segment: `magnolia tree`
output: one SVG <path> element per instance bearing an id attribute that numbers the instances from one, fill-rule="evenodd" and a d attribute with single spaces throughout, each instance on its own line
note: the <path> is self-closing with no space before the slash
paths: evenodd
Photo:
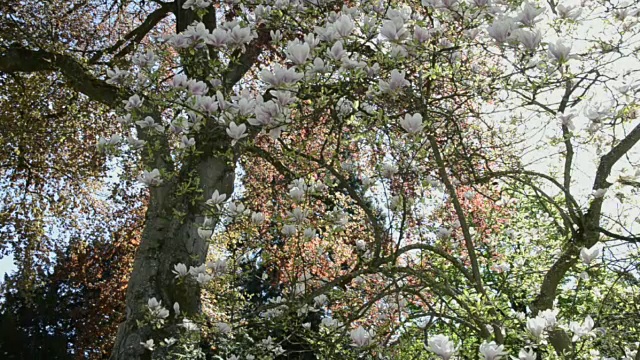
<path id="1" fill-rule="evenodd" d="M 80 91 L 118 112 L 119 131 L 97 144 L 114 159 L 139 158 L 140 174 L 130 174 L 149 190 L 149 202 L 145 224 L 127 291 L 127 319 L 119 328 L 112 359 L 181 358 L 264 359 L 277 358 L 479 358 L 490 359 L 595 358 L 638 359 L 638 304 L 637 201 L 640 125 L 635 118 L 638 24 L 638 5 L 593 1 L 574 4 L 471 1 L 189 1 L 157 4 L 175 15 L 176 33 L 153 38 L 132 57 L 130 67 L 86 69 L 72 57 L 25 49 L 8 49 L 2 56 L 2 71 L 39 71 L 32 63 L 20 63 L 21 56 L 37 55 L 43 70 L 58 70 Z M 147 31 L 157 23 L 144 22 L 134 35 Z M 105 70 L 106 81 L 91 77 L 91 73 Z"/>

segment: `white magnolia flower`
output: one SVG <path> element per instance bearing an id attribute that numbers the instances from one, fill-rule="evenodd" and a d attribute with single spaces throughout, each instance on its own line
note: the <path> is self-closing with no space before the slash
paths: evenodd
<path id="1" fill-rule="evenodd" d="M 350 16 L 346 15 L 341 15 L 332 25 L 335 30 L 340 37 L 347 37 L 353 32 L 354 28 L 354 24 Z"/>
<path id="2" fill-rule="evenodd" d="M 211 281 L 214 278 L 210 275 L 205 273 L 198 273 L 195 279 L 200 285 L 204 285 Z"/>
<path id="3" fill-rule="evenodd" d="M 302 210 L 302 209 L 298 207 L 287 213 L 287 216 L 288 220 L 299 224 L 302 223 L 306 222 L 308 214 L 308 211 Z"/>
<path id="4" fill-rule="evenodd" d="M 164 339 L 164 343 L 165 343 L 167 347 L 171 346 L 177 342 L 178 340 L 176 338 L 170 337 L 171 338 L 166 338 Z"/>
<path id="5" fill-rule="evenodd" d="M 585 281 L 589 280 L 589 274 L 585 271 L 584 271 L 579 274 L 579 278 Z"/>
<path id="6" fill-rule="evenodd" d="M 624 95 L 631 95 L 628 93 L 632 92 L 636 92 L 634 91 L 637 90 L 639 84 L 624 84 L 620 86 L 615 86 L 615 89 L 619 92 Z"/>
<path id="7" fill-rule="evenodd" d="M 527 315 L 523 312 L 515 311 L 512 310 L 514 317 L 520 320 L 525 320 L 526 316 Z"/>
<path id="8" fill-rule="evenodd" d="M 151 67 L 155 64 L 156 59 L 155 55 L 152 50 L 148 50 L 144 53 L 142 53 L 137 55 L 132 58 L 132 62 L 136 65 L 142 68 L 147 67 Z"/>
<path id="9" fill-rule="evenodd" d="M 409 34 L 406 29 L 404 24 L 401 18 L 396 18 L 393 20 L 387 20 L 383 21 L 383 25 L 380 31 L 381 36 L 391 42 L 398 42 L 403 40 L 407 38 Z"/>
<path id="10" fill-rule="evenodd" d="M 516 27 L 512 19 L 508 18 L 496 19 L 488 29 L 488 33 L 490 37 L 494 39 L 498 43 L 503 43 L 507 41 Z"/>
<path id="11" fill-rule="evenodd" d="M 410 83 L 405 79 L 406 71 L 398 71 L 397 69 L 391 70 L 390 79 L 387 83 L 387 81 L 379 80 L 379 86 L 380 90 L 384 93 L 397 91 L 406 86 Z"/>
<path id="12" fill-rule="evenodd" d="M 118 134 L 114 134 L 109 138 L 104 138 L 100 137 L 98 143 L 99 146 L 104 146 L 109 145 L 113 146 L 118 144 L 122 141 L 122 137 Z"/>
<path id="13" fill-rule="evenodd" d="M 232 28 L 229 34 L 230 43 L 231 42 L 237 45 L 248 44 L 256 35 L 250 31 L 252 30 L 248 27 L 241 27 L 240 25 L 236 25 L 236 26 Z"/>
<path id="14" fill-rule="evenodd" d="M 513 32 L 512 37 L 514 38 L 522 44 L 526 50 L 533 51 L 537 49 L 541 42 L 542 36 L 539 30 L 534 32 L 518 29 Z"/>
<path id="15" fill-rule="evenodd" d="M 262 98 L 259 96 L 255 109 L 255 118 L 249 118 L 248 121 L 250 125 L 257 126 L 267 126 L 272 125 L 278 121 L 282 113 L 282 109 L 275 101 L 271 100 L 266 102 L 262 102 Z"/>
<path id="16" fill-rule="evenodd" d="M 559 312 L 559 309 L 547 309 L 538 313 L 538 317 L 544 318 L 546 322 L 546 327 L 547 329 L 551 329 L 555 327 L 557 322 L 557 316 Z"/>
<path id="17" fill-rule="evenodd" d="M 108 80 L 107 78 L 106 83 L 110 84 L 115 85 L 123 83 L 126 78 L 127 75 L 128 77 L 128 72 L 125 70 L 121 70 L 116 66 L 113 71 L 111 70 L 107 70 L 107 74 Z"/>
<path id="18" fill-rule="evenodd" d="M 178 302 L 174 302 L 173 307 L 174 312 L 176 316 L 177 317 L 180 313 L 180 307 Z"/>
<path id="19" fill-rule="evenodd" d="M 392 59 L 401 59 L 405 58 L 409 55 L 408 51 L 406 47 L 402 45 L 392 45 L 391 50 L 388 56 Z"/>
<path id="20" fill-rule="evenodd" d="M 626 347 L 624 348 L 625 356 L 621 359 L 624 360 L 635 360 L 636 358 L 637 352 L 640 350 L 632 350 Z M 636 341 L 636 345 L 640 345 L 640 343 L 637 343 Z"/>
<path id="21" fill-rule="evenodd" d="M 285 236 L 292 236 L 296 234 L 297 230 L 296 226 L 294 225 L 286 224 L 288 225 L 284 225 L 282 232 Z"/>
<path id="22" fill-rule="evenodd" d="M 470 201 L 474 199 L 476 195 L 475 191 L 469 190 L 464 193 L 463 196 L 465 199 Z"/>
<path id="23" fill-rule="evenodd" d="M 322 294 L 315 297 L 314 298 L 314 306 L 316 307 L 320 307 L 326 305 L 328 298 L 325 294 Z"/>
<path id="24" fill-rule="evenodd" d="M 246 125 L 244 124 L 236 125 L 236 123 L 232 121 L 229 125 L 229 126 L 226 130 L 227 134 L 233 139 L 232 142 L 232 146 L 234 145 L 241 139 L 248 136 L 246 132 Z"/>
<path id="25" fill-rule="evenodd" d="M 311 70 L 312 73 L 322 74 L 326 72 L 328 72 L 329 68 L 325 65 L 324 61 L 320 58 L 316 57 L 313 62 L 313 67 Z"/>
<path id="26" fill-rule="evenodd" d="M 222 79 L 218 78 L 214 78 L 214 79 L 209 80 L 209 82 L 214 89 L 220 88 L 223 84 L 223 83 Z"/>
<path id="27" fill-rule="evenodd" d="M 315 229 L 311 228 L 306 228 L 304 231 L 303 236 L 307 239 L 312 239 L 316 237 L 316 233 Z"/>
<path id="28" fill-rule="evenodd" d="M 582 8 L 574 6 L 566 6 L 559 4 L 558 4 L 556 8 L 559 17 L 564 19 L 568 19 L 575 20 L 580 16 L 582 12 Z"/>
<path id="29" fill-rule="evenodd" d="M 277 357 L 285 353 L 286 352 L 282 347 L 280 344 L 272 349 L 271 350 L 274 355 L 275 356 Z"/>
<path id="30" fill-rule="evenodd" d="M 622 22 L 623 22 L 631 15 L 637 15 L 637 11 L 632 11 L 630 8 L 629 3 L 625 1 L 626 2 L 620 2 L 618 6 L 618 7 L 613 10 L 613 14 L 616 19 Z"/>
<path id="31" fill-rule="evenodd" d="M 414 28 L 413 39 L 420 43 L 423 43 L 431 39 L 432 35 L 432 32 L 427 29 L 422 27 L 418 25 L 417 24 Z"/>
<path id="32" fill-rule="evenodd" d="M 191 46 L 193 42 L 193 40 L 182 33 L 180 34 L 175 34 L 171 36 L 167 37 L 167 43 L 172 46 L 178 49 L 187 48 Z"/>
<path id="33" fill-rule="evenodd" d="M 327 54 L 331 60 L 332 59 L 338 61 L 343 60 L 341 59 L 348 55 L 347 54 L 343 47 L 343 42 L 339 40 L 335 42 L 333 46 L 329 49 L 327 50 Z"/>
<path id="34" fill-rule="evenodd" d="M 441 4 L 440 6 L 436 6 L 438 7 L 446 9 L 453 11 L 457 10 L 457 6 L 459 2 L 458 0 L 440 0 Z"/>
<path id="35" fill-rule="evenodd" d="M 220 194 L 218 190 L 215 190 L 210 199 L 206 201 L 206 204 L 210 206 L 218 206 L 223 203 L 226 199 L 226 194 Z"/>
<path id="36" fill-rule="evenodd" d="M 589 249 L 587 249 L 583 247 L 580 252 L 580 258 L 585 265 L 589 266 L 600 254 L 601 250 L 600 246 L 596 245 Z"/>
<path id="37" fill-rule="evenodd" d="M 402 209 L 402 197 L 397 195 L 393 196 L 392 196 L 389 202 L 389 208 L 393 211 L 398 211 Z"/>
<path id="38" fill-rule="evenodd" d="M 147 129 L 152 129 L 158 132 L 163 132 L 164 130 L 163 126 L 160 124 L 156 124 L 154 119 L 150 116 L 146 116 L 143 120 L 137 121 L 136 120 L 136 125 L 137 125 L 142 129 L 149 128 Z"/>
<path id="39" fill-rule="evenodd" d="M 235 105 L 237 111 L 240 116 L 247 116 L 253 114 L 255 111 L 256 101 L 253 99 L 244 96 L 239 99 Z"/>
<path id="40" fill-rule="evenodd" d="M 279 43 L 283 38 L 282 33 L 280 30 L 271 30 L 270 33 L 270 37 L 271 41 L 274 45 Z"/>
<path id="41" fill-rule="evenodd" d="M 132 149 L 139 149 L 143 147 L 146 143 L 146 142 L 147 141 L 143 140 L 136 139 L 130 136 L 127 137 L 127 142 Z"/>
<path id="42" fill-rule="evenodd" d="M 125 109 L 128 111 L 142 107 L 143 101 L 139 96 L 139 95 L 136 94 L 131 96 L 128 100 L 122 102 L 125 104 Z"/>
<path id="43" fill-rule="evenodd" d="M 304 329 L 309 330 L 311 327 L 311 323 L 309 322 L 305 323 L 303 323 L 302 326 Z"/>
<path id="44" fill-rule="evenodd" d="M 196 47 L 200 47 L 203 45 L 198 43 L 206 39 L 209 33 L 204 23 L 199 22 L 192 25 L 188 26 L 186 30 L 181 35 L 189 39 L 191 43 L 196 45 Z"/>
<path id="45" fill-rule="evenodd" d="M 607 188 L 600 188 L 602 189 L 597 189 L 592 192 L 593 197 L 596 198 L 603 198 L 607 191 Z"/>
<path id="46" fill-rule="evenodd" d="M 563 125 L 567 127 L 569 131 L 573 131 L 575 130 L 575 126 L 573 123 L 572 119 L 578 116 L 574 113 L 570 113 L 566 114 L 558 113 L 557 118 L 561 125 Z"/>
<path id="47" fill-rule="evenodd" d="M 350 331 L 350 336 L 352 341 L 353 341 L 352 345 L 358 347 L 362 347 L 367 346 L 371 343 L 372 337 L 370 333 L 362 327 L 360 325 L 358 328 Z"/>
<path id="48" fill-rule="evenodd" d="M 275 64 L 273 74 L 270 70 L 265 69 L 260 72 L 261 79 L 273 87 L 280 87 L 284 85 L 293 84 L 303 78 L 304 74 L 296 72 L 295 68 L 289 68 L 291 69 L 284 68 L 278 64 Z"/>
<path id="49" fill-rule="evenodd" d="M 153 298 L 148 299 L 148 303 L 147 306 L 152 315 L 153 316 L 159 319 L 164 319 L 168 317 L 169 315 L 169 311 L 162 306 L 162 302 L 157 300 L 154 296 Z"/>
<path id="50" fill-rule="evenodd" d="M 216 102 L 214 98 L 209 96 L 196 96 L 196 103 L 195 105 L 199 110 L 208 115 L 211 115 L 215 113 L 218 109 L 218 102 Z"/>
<path id="51" fill-rule="evenodd" d="M 184 328 L 188 331 L 198 331 L 199 329 L 199 327 L 192 321 L 186 318 L 184 318 L 182 324 L 178 325 Z"/>
<path id="52" fill-rule="evenodd" d="M 532 27 L 540 20 L 536 20 L 536 17 L 544 12 L 544 9 L 538 8 L 532 4 L 527 1 L 524 5 L 522 12 L 518 16 L 518 21 L 525 26 Z"/>
<path id="53" fill-rule="evenodd" d="M 536 360 L 537 356 L 535 352 L 531 349 L 530 348 L 527 352 L 525 349 L 521 349 L 518 354 L 518 360 Z"/>
<path id="54" fill-rule="evenodd" d="M 125 114 L 127 115 L 117 117 L 116 120 L 119 123 L 126 126 L 126 125 L 130 125 L 132 122 L 132 115 L 130 114 Z"/>
<path id="55" fill-rule="evenodd" d="M 387 163 L 383 163 L 382 166 L 381 172 L 383 177 L 388 178 L 392 178 L 398 172 L 398 168 L 393 164 Z"/>
<path id="56" fill-rule="evenodd" d="M 263 213 L 261 212 L 253 212 L 251 216 L 251 222 L 255 225 L 259 225 L 263 223 L 265 219 L 265 217 Z"/>
<path id="57" fill-rule="evenodd" d="M 340 321 L 329 316 L 322 318 L 321 323 L 322 326 L 328 328 L 336 328 L 342 325 L 342 324 Z"/>
<path id="58" fill-rule="evenodd" d="M 188 271 L 186 265 L 182 263 L 177 263 L 179 264 L 174 265 L 174 270 L 171 271 L 175 274 L 176 274 L 176 278 L 178 278 L 186 276 L 188 273 Z"/>
<path id="59" fill-rule="evenodd" d="M 541 339 L 543 335 L 544 331 L 547 326 L 547 322 L 546 322 L 545 318 L 538 316 L 538 317 L 530 319 L 527 320 L 526 325 L 527 328 L 530 333 L 537 339 Z"/>
<path id="60" fill-rule="evenodd" d="M 162 181 L 161 175 L 158 169 L 154 169 L 150 172 L 144 170 L 142 175 L 138 176 L 138 180 L 148 186 L 157 186 L 161 184 L 162 184 L 163 180 Z"/>
<path id="61" fill-rule="evenodd" d="M 205 43 L 211 46 L 218 48 L 224 47 L 228 43 L 230 39 L 230 33 L 226 30 L 219 27 L 215 29 L 210 33 L 206 36 Z"/>
<path id="62" fill-rule="evenodd" d="M 590 107 L 585 109 L 584 113 L 586 117 L 590 120 L 595 123 L 599 123 L 604 119 L 613 115 L 611 110 L 612 104 L 608 105 L 607 104 L 595 103 Z"/>
<path id="63" fill-rule="evenodd" d="M 316 48 L 319 44 L 320 43 L 320 39 L 318 38 L 316 38 L 315 34 L 311 33 L 307 34 L 305 34 L 303 38 L 305 43 L 307 43 L 310 47 L 312 49 Z"/>
<path id="64" fill-rule="evenodd" d="M 140 344 L 145 348 L 150 351 L 154 351 L 155 347 L 154 340 L 152 339 L 150 339 L 145 342 L 141 342 Z"/>
<path id="65" fill-rule="evenodd" d="M 556 62 L 561 64 L 566 62 L 575 56 L 570 55 L 571 50 L 571 46 L 567 46 L 563 44 L 561 40 L 557 40 L 556 44 L 549 44 L 548 49 L 549 54 L 554 58 Z"/>
<path id="66" fill-rule="evenodd" d="M 203 273 L 203 274 L 206 273 L 206 264 L 202 264 L 196 267 L 192 266 L 189 267 L 189 274 L 193 276 L 193 277 L 197 277 L 197 275 Z"/>
<path id="67" fill-rule="evenodd" d="M 149 310 L 153 311 L 161 307 L 162 302 L 157 300 L 155 297 L 153 297 L 149 299 L 147 305 L 149 309 Z"/>
<path id="68" fill-rule="evenodd" d="M 168 310 L 164 308 L 160 308 L 153 314 L 159 319 L 164 319 L 168 317 L 169 315 L 169 310 Z"/>
<path id="69" fill-rule="evenodd" d="M 415 324 L 418 328 L 423 329 L 424 329 L 429 325 L 431 321 L 431 317 L 427 316 L 415 320 Z M 442 335 L 435 335 L 439 337 L 444 336 Z M 448 339 L 449 338 L 445 336 L 445 338 L 446 338 Z"/>
<path id="70" fill-rule="evenodd" d="M 438 356 L 444 360 L 448 360 L 456 353 L 455 343 L 446 336 L 441 334 L 438 334 L 428 339 L 428 350 L 434 353 Z"/>
<path id="71" fill-rule="evenodd" d="M 366 242 L 364 240 L 360 239 L 359 239 L 355 241 L 356 247 L 356 248 L 361 251 L 365 251 L 367 246 Z"/>
<path id="72" fill-rule="evenodd" d="M 445 239 L 450 237 L 453 231 L 449 229 L 442 227 L 441 227 L 437 230 L 436 237 L 439 239 Z"/>
<path id="73" fill-rule="evenodd" d="M 207 7 L 211 4 L 211 1 L 207 0 L 187 0 L 183 3 L 182 8 L 185 9 L 190 9 L 194 10 L 199 9 L 203 9 Z"/>
<path id="74" fill-rule="evenodd" d="M 201 96 L 206 95 L 208 91 L 208 87 L 206 83 L 202 81 L 196 81 L 192 79 L 188 81 L 187 82 L 187 88 L 192 95 Z"/>
<path id="75" fill-rule="evenodd" d="M 218 276 L 225 274 L 227 271 L 227 260 L 225 259 L 218 259 L 216 260 L 211 262 L 207 262 L 207 267 L 212 270 L 213 273 Z"/>
<path id="76" fill-rule="evenodd" d="M 485 341 L 480 345 L 479 350 L 482 355 L 483 355 L 485 360 L 497 360 L 503 358 L 501 357 L 508 354 L 504 350 L 504 346 L 496 344 L 494 341 L 488 343 Z"/>
<path id="77" fill-rule="evenodd" d="M 228 212 L 230 216 L 234 217 L 242 215 L 245 213 L 245 206 L 241 203 L 230 202 L 228 206 Z"/>
<path id="78" fill-rule="evenodd" d="M 370 76 L 372 77 L 380 73 L 380 67 L 379 63 L 375 62 L 372 66 L 367 66 L 366 69 L 368 76 Z"/>
<path id="79" fill-rule="evenodd" d="M 292 187 L 289 191 L 289 196 L 296 202 L 301 202 L 304 198 L 304 194 L 305 194 L 303 190 L 297 187 Z"/>
<path id="80" fill-rule="evenodd" d="M 195 138 L 188 138 L 188 137 L 183 135 L 180 142 L 179 147 L 184 148 L 192 147 L 195 146 Z"/>
<path id="81" fill-rule="evenodd" d="M 421 2 L 422 6 L 429 7 L 427 8 L 432 8 L 439 7 L 440 5 L 440 0 L 422 0 Z"/>
<path id="82" fill-rule="evenodd" d="M 221 333 L 226 335 L 231 333 L 232 332 L 232 328 L 229 324 L 222 322 L 218 322 L 213 325 L 217 328 L 217 330 Z"/>
<path id="83" fill-rule="evenodd" d="M 481 8 L 490 6 L 491 4 L 490 0 L 473 0 L 473 4 L 477 7 Z"/>
<path id="84" fill-rule="evenodd" d="M 570 322 L 569 326 L 569 330 L 573 332 L 574 336 L 572 337 L 572 341 L 575 342 L 579 340 L 580 338 L 585 336 L 590 335 L 594 325 L 593 319 L 588 315 L 585 319 L 581 324 L 574 321 Z"/>
<path id="85" fill-rule="evenodd" d="M 406 114 L 404 119 L 400 120 L 400 124 L 402 128 L 410 134 L 415 134 L 423 130 L 424 125 L 422 121 L 422 115 L 418 113 L 412 115 Z"/>

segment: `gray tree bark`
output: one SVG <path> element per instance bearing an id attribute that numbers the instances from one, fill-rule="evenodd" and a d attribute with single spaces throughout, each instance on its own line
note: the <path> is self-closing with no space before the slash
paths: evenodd
<path id="1" fill-rule="evenodd" d="M 182 314 L 189 316 L 200 313 L 200 289 L 194 284 L 176 285 L 173 267 L 176 263 L 183 263 L 188 266 L 202 264 L 206 259 L 209 244 L 198 236 L 197 228 L 203 224 L 202 205 L 217 190 L 229 197 L 233 191 L 235 168 L 235 159 L 228 156 L 232 149 L 229 137 L 209 120 L 196 136 L 197 155 L 193 155 L 184 161 L 176 180 L 151 189 L 150 201 L 140 247 L 136 253 L 133 271 L 128 285 L 126 301 L 127 319 L 119 328 L 111 360 L 124 360 L 151 359 L 151 353 L 143 348 L 140 343 L 152 338 L 157 341 L 176 330 L 176 324 L 169 324 L 164 331 L 152 330 L 148 325 L 138 326 L 138 321 L 143 319 L 148 311 L 146 302 L 153 297 L 161 301 L 164 307 L 171 309 L 174 302 L 178 302 Z M 234 86 L 255 63 L 261 51 L 260 42 L 265 41 L 264 33 L 259 33 L 259 38 L 247 46 L 247 50 L 238 56 L 238 61 L 231 64 L 220 76 L 228 93 Z M 211 53 L 201 50 L 192 55 L 185 53 L 182 60 L 186 74 L 191 78 L 203 81 L 215 71 L 210 68 L 209 56 L 216 53 L 210 48 Z M 180 1 L 176 1 L 174 12 L 176 19 L 176 32 L 181 32 L 197 18 L 193 11 L 182 9 Z M 194 203 L 192 196 L 176 197 L 176 191 L 181 183 L 197 180 L 203 201 Z M 153 168 L 166 168 L 165 159 L 169 159 L 168 146 L 162 143 L 161 151 L 145 161 Z M 211 32 L 216 26 L 215 11 L 210 11 L 201 20 Z M 153 354 L 153 358 L 165 358 L 161 349 Z M 181 220 L 174 216 L 175 209 L 186 215 Z"/>
<path id="2" fill-rule="evenodd" d="M 200 211 L 191 204 L 191 198 L 175 198 L 175 191 L 178 183 L 174 182 L 151 190 L 151 199 L 146 216 L 146 225 L 142 235 L 141 245 L 136 254 L 133 271 L 128 285 L 126 302 L 127 320 L 120 325 L 111 360 L 150 359 L 152 354 L 139 344 L 151 338 L 156 339 L 156 345 L 164 332 L 151 329 L 148 325 L 138 326 L 138 321 L 142 320 L 147 312 L 147 300 L 153 297 L 161 301 L 166 308 L 171 309 L 174 302 L 178 302 L 182 313 L 186 316 L 197 314 L 200 310 L 200 289 L 194 284 L 185 284 L 177 287 L 172 270 L 175 263 L 183 263 L 188 266 L 202 264 L 206 258 L 208 243 L 199 237 L 197 230 L 203 223 L 204 218 Z M 195 173 L 200 181 L 200 187 L 205 198 L 209 198 L 215 190 L 230 195 L 233 189 L 234 173 L 233 162 L 219 156 L 204 156 L 194 167 Z M 174 209 L 188 212 L 183 219 L 174 218 Z M 167 327 L 168 332 L 176 328 L 174 324 Z"/>

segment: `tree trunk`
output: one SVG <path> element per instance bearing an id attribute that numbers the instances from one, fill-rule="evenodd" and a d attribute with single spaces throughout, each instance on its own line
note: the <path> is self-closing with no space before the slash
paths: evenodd
<path id="1" fill-rule="evenodd" d="M 184 316 L 196 315 L 200 310 L 200 289 L 192 283 L 177 286 L 172 270 L 175 263 L 183 263 L 188 266 L 202 264 L 206 258 L 209 243 L 199 237 L 196 229 L 203 224 L 204 216 L 191 203 L 192 197 L 175 198 L 175 191 L 179 182 L 172 182 L 165 185 L 151 189 L 151 197 L 146 216 L 146 223 L 140 246 L 136 254 L 133 271 L 128 286 L 126 299 L 127 319 L 120 325 L 111 359 L 122 360 L 151 359 L 152 353 L 139 344 L 153 338 L 157 347 L 164 335 L 170 336 L 171 329 L 175 328 L 172 306 L 177 301 Z M 233 192 L 234 170 L 233 163 L 222 157 L 207 157 L 194 166 L 204 198 L 208 199 L 215 190 L 229 195 Z M 148 312 L 147 301 L 153 297 L 162 301 L 163 306 L 172 311 L 165 331 L 152 330 L 148 325 L 138 326 L 138 321 L 142 320 Z M 179 219 L 174 217 L 174 210 L 188 210 L 185 218 Z M 158 349 L 153 358 L 161 357 L 162 350 Z M 190 174 L 183 169 L 182 174 Z"/>

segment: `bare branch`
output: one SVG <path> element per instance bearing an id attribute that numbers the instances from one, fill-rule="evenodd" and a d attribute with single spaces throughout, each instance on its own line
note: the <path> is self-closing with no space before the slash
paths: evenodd
<path id="1" fill-rule="evenodd" d="M 121 100 L 126 99 L 126 94 L 115 87 L 102 80 L 96 78 L 74 58 L 68 55 L 58 54 L 40 50 L 30 50 L 18 45 L 10 47 L 6 49 L 0 49 L 0 72 L 10 73 L 23 72 L 28 73 L 46 71 L 59 71 L 66 79 L 69 85 L 75 90 L 87 96 L 91 99 L 104 104 L 112 108 L 121 105 Z"/>

